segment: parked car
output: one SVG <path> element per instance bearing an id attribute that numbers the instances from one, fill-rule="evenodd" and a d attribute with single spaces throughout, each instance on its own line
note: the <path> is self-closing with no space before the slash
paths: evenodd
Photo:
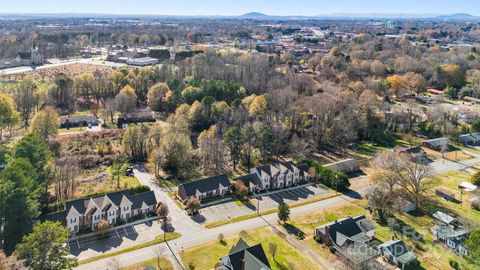
<path id="1" fill-rule="evenodd" d="M 134 177 L 133 167 L 131 166 L 127 168 L 125 172 L 125 175 L 130 177 Z"/>

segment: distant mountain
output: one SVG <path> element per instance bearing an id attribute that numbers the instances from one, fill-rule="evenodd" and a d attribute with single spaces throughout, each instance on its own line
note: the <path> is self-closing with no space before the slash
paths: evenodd
<path id="1" fill-rule="evenodd" d="M 442 19 L 459 20 L 465 20 L 476 19 L 480 19 L 480 17 L 477 17 L 470 14 L 464 13 L 455 13 L 457 14 L 445 15 L 441 15 L 436 18 Z"/>
<path id="2" fill-rule="evenodd" d="M 251 12 L 239 16 L 237 17 L 244 19 L 270 19 L 271 15 L 270 17 L 269 15 L 257 12 Z"/>

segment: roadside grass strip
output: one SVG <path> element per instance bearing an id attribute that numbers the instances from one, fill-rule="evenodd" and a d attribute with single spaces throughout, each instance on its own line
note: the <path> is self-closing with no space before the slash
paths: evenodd
<path id="1" fill-rule="evenodd" d="M 79 261 L 79 265 L 90 263 L 101 259 L 112 257 L 118 255 L 147 247 L 165 242 L 163 233 L 159 235 L 153 240 L 140 244 L 136 245 L 123 249 L 113 252 L 106 253 L 98 256 L 93 257 L 83 260 Z M 171 240 L 176 239 L 182 236 L 180 233 L 174 232 L 172 233 L 167 233 L 166 236 L 166 241 L 170 241 Z"/>

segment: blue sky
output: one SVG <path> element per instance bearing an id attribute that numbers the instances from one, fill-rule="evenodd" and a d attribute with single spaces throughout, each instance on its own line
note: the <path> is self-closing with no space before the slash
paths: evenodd
<path id="1" fill-rule="evenodd" d="M 0 13 L 64 13 L 68 12 L 79 13 L 135 14 L 174 15 L 238 15 L 254 11 L 275 15 L 312 15 L 342 13 L 351 13 L 428 14 L 449 14 L 463 12 L 475 15 L 480 15 L 480 0 L 0 0 Z"/>

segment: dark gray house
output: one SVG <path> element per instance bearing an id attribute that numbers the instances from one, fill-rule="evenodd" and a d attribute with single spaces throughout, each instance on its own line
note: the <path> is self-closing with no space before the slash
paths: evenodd
<path id="1" fill-rule="evenodd" d="M 254 246 L 249 246 L 244 240 L 240 238 L 236 245 L 229 251 L 229 254 L 219 259 L 222 266 L 215 269 L 224 270 L 271 270 L 271 268 L 265 253 L 260 243 Z"/>
<path id="2" fill-rule="evenodd" d="M 352 269 L 371 269 L 372 265 L 376 264 L 375 259 L 379 257 L 380 253 L 368 245 L 371 240 L 373 239 L 375 227 L 364 215 L 354 217 L 350 217 L 335 221 L 319 227 L 315 229 L 315 238 L 330 247 L 334 248 L 339 259 Z"/>

